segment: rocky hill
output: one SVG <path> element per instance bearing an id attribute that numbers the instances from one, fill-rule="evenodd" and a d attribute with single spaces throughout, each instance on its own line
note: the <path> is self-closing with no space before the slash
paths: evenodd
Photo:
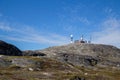
<path id="1" fill-rule="evenodd" d="M 21 56 L 22 55 L 22 51 L 20 50 L 15 46 L 11 44 L 5 42 L 1 40 L 0 41 L 0 54 L 3 55 L 16 56 Z"/>
<path id="2" fill-rule="evenodd" d="M 24 56 L 3 56 L 5 55 L 0 56 L 0 79 L 3 80 L 120 80 L 120 49 L 110 45 L 96 44 L 88 44 L 84 43 L 80 44 L 72 43 L 74 44 L 69 44 L 67 45 L 50 47 L 42 50 L 37 50 L 33 51 L 31 50 L 23 51 L 22 54 Z M 4 51 L 9 50 L 10 46 L 9 48 L 1 47 L 0 49 L 2 49 Z M 14 49 L 12 49 L 13 54 L 14 53 Z M 19 55 L 19 50 L 18 53 Z"/>
<path id="3" fill-rule="evenodd" d="M 40 50 L 34 51 L 39 54 L 40 53 L 44 53 L 47 57 L 54 58 L 62 62 L 65 62 L 80 66 L 87 66 L 85 67 L 94 66 L 102 66 L 106 67 L 104 66 L 118 67 L 119 69 L 120 65 L 120 49 L 117 48 L 113 46 L 100 44 L 67 44 L 69 45 L 60 46 L 52 47 L 42 50 Z"/>

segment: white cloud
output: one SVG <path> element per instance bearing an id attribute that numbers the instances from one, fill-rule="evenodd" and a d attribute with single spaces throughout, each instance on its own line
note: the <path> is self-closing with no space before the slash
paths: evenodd
<path id="1" fill-rule="evenodd" d="M 105 8 L 105 13 L 111 14 L 113 11 L 113 9 L 111 8 L 107 8 L 109 7 Z"/>
<path id="2" fill-rule="evenodd" d="M 11 31 L 12 30 L 10 26 L 9 28 L 9 24 L 5 24 L 4 22 L 0 22 L 0 30 L 7 31 Z"/>
<path id="3" fill-rule="evenodd" d="M 6 35 L 2 34 L 1 33 L 0 38 L 10 40 L 19 41 L 24 42 L 35 43 L 44 44 L 59 45 L 66 44 L 68 42 L 68 38 L 67 37 L 56 34 L 53 33 L 53 34 L 47 32 L 46 34 L 46 32 L 42 33 L 39 32 L 32 27 L 24 25 L 18 25 L 14 26 L 16 25 L 12 26 L 13 25 L 7 25 L 7 23 L 0 23 L 0 30 L 2 30 L 6 32 L 4 33 L 9 33 L 9 35 Z M 17 26 L 18 26 L 19 27 L 15 27 Z"/>
<path id="4" fill-rule="evenodd" d="M 106 20 L 99 25 L 102 27 L 102 30 L 94 33 L 93 36 L 94 40 L 93 38 L 93 42 L 98 43 L 108 44 L 113 45 L 119 47 L 120 47 L 120 19 L 112 18 L 110 18 Z"/>
<path id="5" fill-rule="evenodd" d="M 90 22 L 87 18 L 83 17 L 79 17 L 78 20 L 83 23 L 89 25 L 90 23 Z"/>
<path id="6" fill-rule="evenodd" d="M 85 25 L 90 25 L 91 23 L 91 22 L 88 18 L 87 16 L 82 16 L 83 12 L 80 11 L 84 11 L 82 10 L 87 8 L 87 6 L 81 3 L 77 3 L 71 6 L 67 6 L 66 4 L 68 3 L 65 3 L 64 7 L 63 5 L 63 9 L 62 13 L 59 13 L 58 15 L 61 21 L 60 20 L 60 24 L 66 24 L 64 26 L 68 25 L 67 27 L 75 26 L 74 24 L 77 24 L 75 23 L 80 24 L 81 24 L 81 23 Z M 71 25 L 72 26 L 68 26 L 70 25 Z"/>

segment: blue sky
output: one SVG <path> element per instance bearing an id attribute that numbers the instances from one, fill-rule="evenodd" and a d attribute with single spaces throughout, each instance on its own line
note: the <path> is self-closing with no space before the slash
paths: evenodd
<path id="1" fill-rule="evenodd" d="M 70 34 L 73 34 L 74 38 L 74 40 L 79 39 L 80 39 L 81 35 L 84 35 L 84 40 L 89 40 L 90 35 L 92 38 L 92 43 L 105 44 L 113 45 L 120 48 L 120 0 L 0 0 L 0 39 L 13 44 L 15 45 L 22 50 L 26 50 L 31 49 L 33 50 L 47 48 L 47 47 L 60 45 L 67 44 L 70 42 Z"/>

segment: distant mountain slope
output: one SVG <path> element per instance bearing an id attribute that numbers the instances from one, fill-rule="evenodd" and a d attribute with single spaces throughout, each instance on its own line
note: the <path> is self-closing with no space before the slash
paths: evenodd
<path id="1" fill-rule="evenodd" d="M 11 44 L 5 42 L 1 40 L 0 41 L 0 54 L 4 55 L 15 56 L 21 56 L 22 55 L 22 51 L 20 50 L 15 46 Z"/>

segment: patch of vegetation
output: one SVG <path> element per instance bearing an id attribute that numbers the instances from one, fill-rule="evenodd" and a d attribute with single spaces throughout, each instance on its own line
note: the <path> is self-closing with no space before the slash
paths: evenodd
<path id="1" fill-rule="evenodd" d="M 70 63 L 63 63 L 58 61 L 54 59 L 42 57 L 40 58 L 29 56 L 9 56 L 11 57 L 7 57 L 6 60 L 11 61 L 12 59 L 16 59 L 17 57 L 17 59 L 21 58 L 29 60 L 31 60 L 35 63 L 28 65 L 30 66 L 25 67 L 21 67 L 13 64 L 7 67 L 0 67 L 0 79 L 3 80 L 73 80 L 78 78 L 82 78 L 86 80 L 120 80 L 120 72 L 119 70 L 108 67 L 97 67 L 97 66 L 90 68 L 83 66 L 76 66 Z M 32 71 L 28 70 L 28 68 L 32 68 L 33 69 Z"/>

